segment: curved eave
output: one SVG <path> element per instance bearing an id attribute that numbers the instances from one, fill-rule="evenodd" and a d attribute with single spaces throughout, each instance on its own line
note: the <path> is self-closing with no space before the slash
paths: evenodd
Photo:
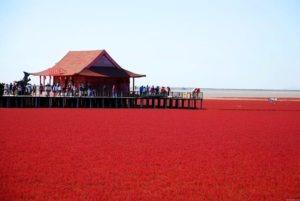
<path id="1" fill-rule="evenodd" d="M 146 77 L 146 75 L 142 74 L 133 73 L 133 72 L 123 69 L 125 72 L 126 70 L 126 73 L 130 76 L 128 77 L 135 78 Z"/>
<path id="2" fill-rule="evenodd" d="M 129 76 L 132 78 L 137 78 L 146 77 L 146 75 L 142 75 L 138 74 L 140 75 Z"/>
<path id="3" fill-rule="evenodd" d="M 96 68 L 91 67 L 88 69 L 84 69 L 81 71 L 72 73 L 72 74 L 64 69 L 60 68 L 52 67 L 40 72 L 30 73 L 28 74 L 35 76 L 72 76 L 77 75 L 94 77 L 115 78 L 123 78 L 127 77 L 128 78 L 135 78 L 146 77 L 146 75 L 134 73 L 120 67 L 118 68 L 112 68 L 114 69 L 103 67 L 105 68 L 97 67 Z"/>

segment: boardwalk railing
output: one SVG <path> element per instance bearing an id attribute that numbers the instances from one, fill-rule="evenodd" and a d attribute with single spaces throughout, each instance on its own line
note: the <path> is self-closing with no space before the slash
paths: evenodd
<path id="1" fill-rule="evenodd" d="M 160 94 L 162 93 L 157 94 L 143 93 L 142 94 L 138 91 L 131 91 L 130 94 L 136 96 L 146 97 L 157 96 L 173 98 L 183 98 L 187 99 L 192 98 L 199 99 L 203 99 L 203 92 L 196 93 L 190 92 L 179 92 L 173 91 L 168 94 Z"/>
<path id="2" fill-rule="evenodd" d="M 4 96 L 0 97 L 0 107 L 13 108 L 78 108 L 169 108 L 192 109 L 202 109 L 203 98 L 191 98 L 151 96 L 145 96 L 123 97 L 107 97 L 95 96 L 91 97 L 61 96 L 50 97 L 40 96 L 27 96 Z"/>

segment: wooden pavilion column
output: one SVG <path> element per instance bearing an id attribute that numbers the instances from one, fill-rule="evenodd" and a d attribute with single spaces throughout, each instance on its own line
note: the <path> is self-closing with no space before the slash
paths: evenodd
<path id="1" fill-rule="evenodd" d="M 132 86 L 133 90 L 133 96 L 135 93 L 135 78 L 133 76 L 133 88 Z"/>

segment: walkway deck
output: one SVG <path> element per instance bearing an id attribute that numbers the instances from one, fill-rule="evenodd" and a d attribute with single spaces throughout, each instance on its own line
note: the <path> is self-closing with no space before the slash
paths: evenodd
<path id="1" fill-rule="evenodd" d="M 189 98 L 149 97 L 69 97 L 65 96 L 61 97 L 30 96 L 29 96 L 2 96 L 0 99 L 0 107 L 5 108 L 161 108 L 184 109 L 202 109 L 203 102 L 203 98 Z"/>

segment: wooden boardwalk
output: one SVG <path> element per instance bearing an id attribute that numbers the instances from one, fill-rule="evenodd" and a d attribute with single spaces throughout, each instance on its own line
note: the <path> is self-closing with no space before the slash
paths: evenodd
<path id="1" fill-rule="evenodd" d="M 70 97 L 66 96 L 58 97 L 32 96 L 2 96 L 0 99 L 0 107 L 5 108 L 161 108 L 184 109 L 202 109 L 203 102 L 203 98 L 179 98 L 171 97 L 173 98 L 165 97 Z"/>

